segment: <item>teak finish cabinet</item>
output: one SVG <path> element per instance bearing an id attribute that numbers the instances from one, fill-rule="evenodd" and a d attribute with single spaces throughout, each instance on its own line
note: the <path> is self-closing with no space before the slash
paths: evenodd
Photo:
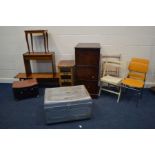
<path id="1" fill-rule="evenodd" d="M 75 63 L 74 60 L 61 60 L 58 65 L 59 77 L 59 82 L 60 86 L 73 86 L 74 84 L 74 67 Z"/>
<path id="2" fill-rule="evenodd" d="M 98 43 L 79 43 L 75 48 L 75 80 L 76 85 L 80 85 L 81 84 L 85 85 L 88 91 L 93 98 L 98 97 L 99 87 L 98 85 L 99 81 L 100 60 L 100 44 Z"/>

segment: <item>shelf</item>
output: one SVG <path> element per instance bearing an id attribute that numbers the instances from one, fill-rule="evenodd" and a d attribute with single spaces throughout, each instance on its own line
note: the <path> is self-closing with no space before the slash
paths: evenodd
<path id="1" fill-rule="evenodd" d="M 54 74 L 50 73 L 34 73 L 28 74 L 24 73 L 20 73 L 16 75 L 15 78 L 22 79 L 32 79 L 30 78 L 39 79 L 44 79 L 57 78 L 58 79 L 59 78 L 59 74 L 57 73 Z"/>
<path id="2" fill-rule="evenodd" d="M 61 83 L 61 86 L 71 86 L 73 84 L 70 82 L 65 82 Z"/>
<path id="3" fill-rule="evenodd" d="M 60 76 L 62 80 L 65 79 L 71 79 L 73 77 L 70 75 L 59 75 L 59 78 Z"/>
<path id="4" fill-rule="evenodd" d="M 71 82 L 72 84 L 72 79 L 60 79 L 61 83 L 66 82 Z"/>
<path id="5" fill-rule="evenodd" d="M 23 54 L 23 58 L 27 60 L 51 60 L 55 57 L 55 53 L 53 52 L 47 52 L 49 53 L 41 52 L 27 52 Z"/>
<path id="6" fill-rule="evenodd" d="M 63 75 L 72 76 L 72 73 L 68 72 L 67 73 L 65 72 L 66 73 L 62 72 L 64 73 L 59 73 L 60 76 L 65 76 Z"/>

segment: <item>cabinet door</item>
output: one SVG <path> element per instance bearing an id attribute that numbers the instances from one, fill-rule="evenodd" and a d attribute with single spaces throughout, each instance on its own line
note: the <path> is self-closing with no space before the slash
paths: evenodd
<path id="1" fill-rule="evenodd" d="M 99 61 L 100 53 L 100 49 L 76 49 L 75 52 L 75 61 L 76 65 L 98 65 L 100 60 Z"/>
<path id="2" fill-rule="evenodd" d="M 98 67 L 81 67 L 77 66 L 76 69 L 76 79 L 79 80 L 98 80 Z"/>

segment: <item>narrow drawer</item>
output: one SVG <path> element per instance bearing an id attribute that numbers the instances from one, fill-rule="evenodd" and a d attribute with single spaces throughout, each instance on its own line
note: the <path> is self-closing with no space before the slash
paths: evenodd
<path id="1" fill-rule="evenodd" d="M 78 48 L 80 49 L 76 49 L 75 52 L 75 61 L 76 65 L 91 65 L 89 64 L 94 65 L 98 65 L 100 60 L 100 49 L 85 49 L 87 48 L 82 49 Z"/>
<path id="2" fill-rule="evenodd" d="M 63 79 L 71 79 L 73 77 L 70 75 L 60 75 L 60 78 Z"/>
<path id="3" fill-rule="evenodd" d="M 67 67 L 59 67 L 59 71 L 62 72 L 67 73 L 72 71 L 71 68 Z"/>

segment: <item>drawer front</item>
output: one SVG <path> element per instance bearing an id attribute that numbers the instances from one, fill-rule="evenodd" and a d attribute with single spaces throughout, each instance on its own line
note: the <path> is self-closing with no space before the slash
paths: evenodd
<path id="1" fill-rule="evenodd" d="M 52 56 L 48 56 L 44 55 L 46 56 L 24 56 L 24 59 L 29 60 L 52 60 Z"/>
<path id="2" fill-rule="evenodd" d="M 100 60 L 100 49 L 76 49 L 75 52 L 75 61 L 76 65 L 98 65 Z"/>
<path id="3" fill-rule="evenodd" d="M 98 74 L 99 70 L 98 72 L 99 69 L 96 67 L 76 67 L 76 79 L 79 80 L 98 80 Z"/>
<path id="4" fill-rule="evenodd" d="M 76 84 L 79 85 L 85 85 L 86 88 L 90 94 L 98 94 L 99 92 L 99 90 L 98 81 L 77 81 Z"/>

